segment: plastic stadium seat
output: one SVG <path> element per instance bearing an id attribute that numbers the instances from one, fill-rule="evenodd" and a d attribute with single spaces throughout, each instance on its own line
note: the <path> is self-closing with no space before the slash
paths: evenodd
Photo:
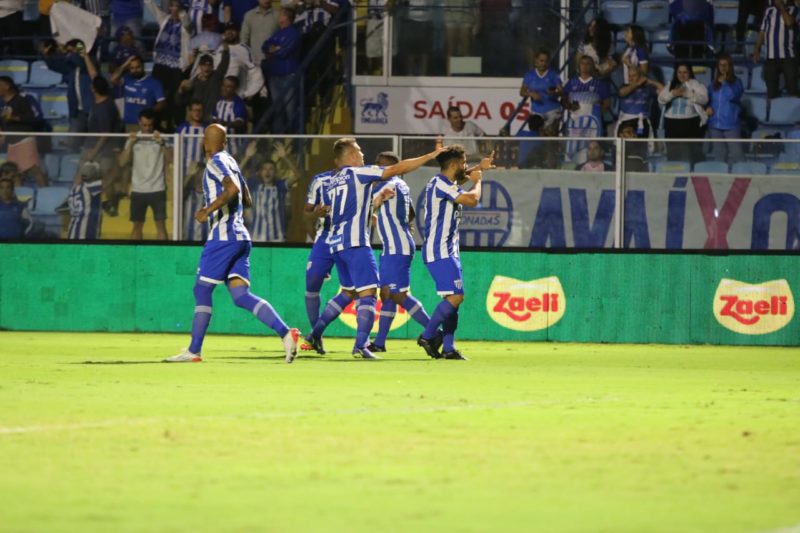
<path id="1" fill-rule="evenodd" d="M 25 84 L 28 81 L 29 69 L 28 61 L 9 59 L 0 61 L 0 76 L 8 76 L 12 78 L 17 85 Z"/>
<path id="2" fill-rule="evenodd" d="M 769 168 L 769 174 L 780 175 L 800 175 L 800 162 L 780 161 L 772 164 Z"/>
<path id="3" fill-rule="evenodd" d="M 734 0 L 717 0 L 714 4 L 714 23 L 717 25 L 735 25 L 738 17 L 738 8 L 739 2 Z"/>
<path id="4" fill-rule="evenodd" d="M 152 73 L 154 66 L 154 62 L 150 61 L 144 63 L 144 69 L 147 74 L 152 74 Z"/>
<path id="5" fill-rule="evenodd" d="M 767 165 L 761 162 L 749 161 L 740 161 L 732 165 L 730 172 L 735 175 L 767 175 Z"/>
<path id="6" fill-rule="evenodd" d="M 23 186 L 16 186 L 15 189 L 15 193 L 18 199 L 23 202 L 27 202 L 29 210 L 35 205 L 35 195 L 36 191 L 34 188 Z"/>
<path id="7" fill-rule="evenodd" d="M 673 78 L 674 74 L 674 67 L 665 65 L 660 67 L 661 75 L 664 84 L 670 84 Z"/>
<path id="8" fill-rule="evenodd" d="M 27 87 L 50 87 L 62 83 L 62 75 L 49 69 L 44 61 L 39 60 L 32 63 L 30 67 L 30 76 L 28 82 L 24 85 Z"/>
<path id="9" fill-rule="evenodd" d="M 794 97 L 780 97 L 772 100 L 770 104 L 768 124 L 773 125 L 791 125 L 800 122 L 800 98 Z"/>
<path id="10" fill-rule="evenodd" d="M 651 54 L 651 58 L 672 58 L 672 57 L 667 48 L 669 42 L 670 34 L 669 30 L 658 30 L 650 33 L 649 41 L 652 45 Z"/>
<path id="11" fill-rule="evenodd" d="M 60 156 L 55 153 L 47 153 L 44 157 L 44 164 L 47 174 L 50 179 L 55 179 L 59 175 L 60 163 Z"/>
<path id="12" fill-rule="evenodd" d="M 49 90 L 42 93 L 40 102 L 45 119 L 58 119 L 68 117 L 69 111 L 66 90 Z"/>
<path id="13" fill-rule="evenodd" d="M 734 65 L 734 72 L 735 76 L 741 80 L 744 87 L 745 87 L 746 91 L 749 87 L 750 71 L 747 66 L 743 65 Z"/>
<path id="14" fill-rule="evenodd" d="M 692 67 L 695 79 L 704 86 L 708 86 L 712 80 L 712 68 L 704 66 L 698 66 L 696 65 Z"/>
<path id="15" fill-rule="evenodd" d="M 57 181 L 62 182 L 72 182 L 79 166 L 80 161 L 80 157 L 75 155 L 66 155 L 61 158 Z"/>
<path id="16" fill-rule="evenodd" d="M 800 130 L 795 129 L 786 133 L 785 138 L 788 140 L 794 140 L 795 142 L 788 142 L 784 144 L 784 154 L 782 154 L 786 159 L 784 160 L 799 161 L 800 163 L 800 142 L 797 142 L 800 138 Z M 1 155 L 0 159 L 2 159 Z"/>
<path id="17" fill-rule="evenodd" d="M 744 109 L 749 115 L 755 118 L 761 123 L 767 122 L 767 99 L 763 96 L 745 95 L 741 102 Z"/>
<path id="18" fill-rule="evenodd" d="M 38 4 L 38 0 L 25 0 L 23 7 L 23 21 L 37 21 L 40 15 Z"/>
<path id="19" fill-rule="evenodd" d="M 39 188 L 36 195 L 36 200 L 35 209 L 31 211 L 31 215 L 55 215 L 55 209 L 62 204 L 69 194 L 70 188 L 57 186 Z"/>
<path id="20" fill-rule="evenodd" d="M 746 84 L 747 92 L 751 93 L 766 94 L 767 88 L 763 75 L 763 65 L 755 65 L 751 71 L 749 86 Z"/>
<path id="21" fill-rule="evenodd" d="M 636 7 L 636 23 L 649 30 L 657 29 L 666 25 L 669 20 L 669 3 L 665 0 L 644 0 L 639 2 Z"/>
<path id="22" fill-rule="evenodd" d="M 622 0 L 609 0 L 602 3 L 600 8 L 606 19 L 610 24 L 620 26 L 626 26 L 631 24 L 634 19 L 634 5 L 632 1 Z"/>
<path id="23" fill-rule="evenodd" d="M 670 173 L 687 173 L 691 171 L 690 165 L 688 162 L 678 161 L 660 161 L 655 163 L 655 172 Z"/>
<path id="24" fill-rule="evenodd" d="M 695 164 L 693 171 L 699 173 L 699 172 L 706 173 L 718 173 L 727 174 L 729 171 L 729 166 L 727 163 L 718 161 L 703 161 Z"/>

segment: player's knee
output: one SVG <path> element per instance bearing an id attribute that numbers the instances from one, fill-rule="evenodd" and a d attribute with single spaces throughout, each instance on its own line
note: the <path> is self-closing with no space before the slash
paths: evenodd
<path id="1" fill-rule="evenodd" d="M 381 287 L 380 292 L 380 296 L 381 300 L 387 300 L 391 298 L 392 296 L 389 287 Z"/>
<path id="2" fill-rule="evenodd" d="M 399 293 L 391 294 L 391 299 L 400 306 L 404 302 L 408 294 L 407 292 L 401 292 L 403 293 Z"/>
<path id="3" fill-rule="evenodd" d="M 454 295 L 449 295 L 445 298 L 455 307 L 459 306 L 463 303 L 464 299 L 464 295 L 458 294 L 452 294 Z"/>
<path id="4" fill-rule="evenodd" d="M 210 299 L 215 285 L 204 281 L 198 280 L 193 288 L 193 292 L 196 302 L 204 303 Z"/>
<path id="5" fill-rule="evenodd" d="M 308 292 L 319 293 L 323 285 L 324 281 L 324 276 L 311 276 L 306 278 L 306 291 Z"/>

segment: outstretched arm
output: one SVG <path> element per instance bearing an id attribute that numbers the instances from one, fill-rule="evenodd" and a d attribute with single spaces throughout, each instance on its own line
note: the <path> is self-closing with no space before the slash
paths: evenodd
<path id="1" fill-rule="evenodd" d="M 381 180 L 387 180 L 395 176 L 405 174 L 413 171 L 419 168 L 442 152 L 447 147 L 441 147 L 432 152 L 419 157 L 400 161 L 396 164 L 385 167 L 382 176 Z"/>

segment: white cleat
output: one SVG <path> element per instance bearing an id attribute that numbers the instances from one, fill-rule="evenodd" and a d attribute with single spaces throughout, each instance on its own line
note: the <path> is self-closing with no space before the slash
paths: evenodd
<path id="1" fill-rule="evenodd" d="M 298 346 L 298 342 L 301 336 L 300 330 L 296 328 L 291 328 L 289 332 L 282 338 L 285 350 L 285 363 L 292 363 L 297 355 Z"/>
<path id="2" fill-rule="evenodd" d="M 202 358 L 201 354 L 197 354 L 190 352 L 188 348 L 183 350 L 180 354 L 164 359 L 163 362 L 173 363 L 180 362 L 202 362 Z"/>

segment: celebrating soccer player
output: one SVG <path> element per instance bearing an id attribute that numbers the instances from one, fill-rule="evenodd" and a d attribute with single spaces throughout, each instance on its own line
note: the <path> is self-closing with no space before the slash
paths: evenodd
<path id="1" fill-rule="evenodd" d="M 250 293 L 249 257 L 251 248 L 251 241 L 243 220 L 243 206 L 251 206 L 250 192 L 234 158 L 223 149 L 226 143 L 226 129 L 218 124 L 212 124 L 204 130 L 204 149 L 208 160 L 203 178 L 204 197 L 206 206 L 198 210 L 194 216 L 199 223 L 209 221 L 209 236 L 201 255 L 194 291 L 196 303 L 191 336 L 191 345 L 181 353 L 164 361 L 169 362 L 202 362 L 201 347 L 211 318 L 213 289 L 218 285 L 225 282 L 236 305 L 251 312 L 263 323 L 275 331 L 283 340 L 286 362 L 291 363 L 295 359 L 300 333 L 298 329 L 288 327 L 267 301 Z"/>
<path id="2" fill-rule="evenodd" d="M 480 161 L 479 165 L 468 169 L 464 149 L 460 146 L 454 145 L 444 149 L 436 158 L 441 170 L 427 185 L 425 191 L 425 213 L 423 235 L 423 259 L 434 281 L 437 292 L 443 299 L 437 306 L 418 342 L 430 357 L 463 360 L 467 359 L 455 348 L 454 337 L 458 322 L 458 309 L 464 298 L 462 271 L 459 256 L 459 240 L 458 227 L 461 216 L 462 206 L 475 207 L 480 203 L 482 171 L 494 168 L 494 153 Z M 437 348 L 440 325 L 443 332 L 443 345 L 441 354 Z M 461 187 L 467 180 L 467 175 L 474 185 L 471 191 L 464 191 Z"/>
<path id="3" fill-rule="evenodd" d="M 376 290 L 379 284 L 377 267 L 369 242 L 369 232 L 372 203 L 371 189 L 373 183 L 415 170 L 440 153 L 440 149 L 420 157 L 401 161 L 388 167 L 364 166 L 364 156 L 356 140 L 351 138 L 342 138 L 334 143 L 334 156 L 338 169 L 329 179 L 325 187 L 324 199 L 330 210 L 332 225 L 327 241 L 330 247 L 343 290 L 329 304 L 334 301 L 339 308 L 344 308 L 353 297 L 346 291 L 356 291 L 359 301 L 357 312 L 357 334 L 353 354 L 368 359 L 378 359 L 368 348 L 369 336 L 375 318 Z M 306 340 L 316 349 L 327 324 L 324 312 Z"/>

